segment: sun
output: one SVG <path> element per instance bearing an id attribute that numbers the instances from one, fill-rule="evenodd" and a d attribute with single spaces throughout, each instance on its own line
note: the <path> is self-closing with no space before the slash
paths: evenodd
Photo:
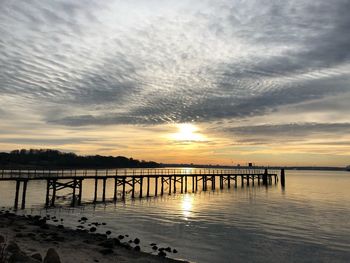
<path id="1" fill-rule="evenodd" d="M 198 128 L 194 125 L 189 123 L 184 123 L 182 124 L 177 124 L 178 132 L 171 135 L 173 136 L 171 136 L 174 140 L 179 141 L 183 141 L 190 142 L 203 141 L 205 137 L 198 132 Z"/>

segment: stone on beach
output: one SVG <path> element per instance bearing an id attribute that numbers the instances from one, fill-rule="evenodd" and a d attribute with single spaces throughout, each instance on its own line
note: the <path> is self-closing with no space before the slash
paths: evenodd
<path id="1" fill-rule="evenodd" d="M 157 250 L 159 248 L 157 246 L 153 246 L 152 248 L 153 250 Z"/>
<path id="2" fill-rule="evenodd" d="M 12 254 L 8 260 L 9 263 L 35 263 L 39 262 L 39 261 L 26 255 L 26 254 L 19 250 L 13 253 Z"/>
<path id="3" fill-rule="evenodd" d="M 101 246 L 107 248 L 113 248 L 115 244 L 114 240 L 113 239 L 110 239 L 106 240 L 100 243 L 99 246 Z"/>
<path id="4" fill-rule="evenodd" d="M 49 248 L 46 255 L 44 259 L 44 263 L 61 263 L 60 258 L 58 254 L 54 248 Z"/>
<path id="5" fill-rule="evenodd" d="M 42 262 L 42 257 L 40 253 L 36 253 L 32 255 L 31 254 L 31 258 L 32 258 L 41 262 Z"/>
<path id="6" fill-rule="evenodd" d="M 101 254 L 106 255 L 114 253 L 112 252 L 114 251 L 110 248 L 105 248 L 107 249 L 103 249 L 99 251 Z"/>
<path id="7" fill-rule="evenodd" d="M 140 249 L 141 251 L 140 246 L 135 246 L 134 249 L 136 251 L 140 251 Z"/>
<path id="8" fill-rule="evenodd" d="M 16 242 L 11 241 L 7 246 L 6 248 L 8 252 L 13 253 L 20 251 L 20 249 Z"/>
<path id="9" fill-rule="evenodd" d="M 166 254 L 163 250 L 159 252 L 158 255 L 158 256 L 165 257 L 166 257 Z"/>

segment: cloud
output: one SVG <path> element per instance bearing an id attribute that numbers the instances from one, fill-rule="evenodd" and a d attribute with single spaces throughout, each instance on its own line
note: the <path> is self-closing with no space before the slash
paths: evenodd
<path id="1" fill-rule="evenodd" d="M 236 142 L 250 144 L 262 144 L 287 143 L 304 143 L 318 145 L 348 145 L 348 141 L 341 138 L 348 139 L 348 135 L 350 131 L 350 123 L 291 123 L 289 124 L 255 125 L 247 126 L 243 126 L 227 129 L 226 132 L 228 132 L 235 137 Z M 309 141 L 313 139 L 317 141 Z"/>
<path id="2" fill-rule="evenodd" d="M 350 18 L 347 13 L 350 8 L 349 0 L 315 1 L 244 0 L 164 1 L 157 0 L 121 1 L 100 1 L 94 0 L 74 2 L 66 0 L 52 1 L 20 1 L 2 1 L 0 5 L 0 79 L 1 121 L 11 127 L 1 132 L 3 137 L 11 133 L 20 133 L 15 126 L 29 130 L 36 125 L 50 129 L 55 125 L 60 128 L 90 130 L 109 125 L 138 125 L 145 127 L 156 124 L 190 122 L 211 126 L 221 123 L 220 129 L 230 140 L 236 134 L 235 142 L 250 143 L 285 141 L 298 143 L 299 138 L 324 138 L 330 141 L 332 136 L 343 136 L 349 130 L 347 124 L 348 101 L 350 76 Z M 42 143 L 50 143 L 43 138 Z"/>

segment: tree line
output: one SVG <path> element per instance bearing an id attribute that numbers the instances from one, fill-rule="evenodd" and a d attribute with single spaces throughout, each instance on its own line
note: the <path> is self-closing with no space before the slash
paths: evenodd
<path id="1" fill-rule="evenodd" d="M 48 168 L 52 169 L 63 168 L 67 169 L 82 168 L 155 168 L 160 167 L 160 164 L 152 161 L 140 161 L 135 159 L 122 156 L 103 156 L 99 155 L 81 156 L 71 153 L 62 152 L 57 150 L 49 149 L 23 149 L 19 150 L 14 150 L 8 153 L 4 152 L 0 152 L 0 166 L 3 168 Z"/>

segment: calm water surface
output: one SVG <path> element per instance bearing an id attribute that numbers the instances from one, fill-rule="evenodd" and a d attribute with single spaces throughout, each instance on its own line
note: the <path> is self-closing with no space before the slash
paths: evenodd
<path id="1" fill-rule="evenodd" d="M 98 231 L 111 230 L 114 235 L 129 234 L 131 238 L 139 237 L 143 245 L 142 249 L 151 252 L 149 243 L 154 242 L 160 245 L 176 248 L 180 253 L 170 255 L 175 258 L 185 259 L 195 262 L 336 262 L 350 262 L 350 172 L 287 171 L 286 186 L 284 190 L 278 184 L 266 188 L 261 186 L 240 187 L 221 190 L 173 195 L 139 200 L 95 205 L 89 204 L 80 208 L 70 209 L 66 208 L 45 210 L 40 209 L 44 204 L 46 184 L 42 182 L 32 182 L 28 184 L 29 191 L 27 197 L 29 208 L 24 213 L 54 214 L 65 219 L 65 225 L 73 227 L 78 225 L 77 220 L 82 216 L 86 216 L 92 221 L 107 222 L 106 226 Z M 0 182 L 0 206 L 13 206 L 15 184 L 11 182 Z M 92 200 L 94 181 L 84 180 L 84 200 Z M 107 196 L 112 197 L 113 182 L 111 179 L 109 190 Z"/>

